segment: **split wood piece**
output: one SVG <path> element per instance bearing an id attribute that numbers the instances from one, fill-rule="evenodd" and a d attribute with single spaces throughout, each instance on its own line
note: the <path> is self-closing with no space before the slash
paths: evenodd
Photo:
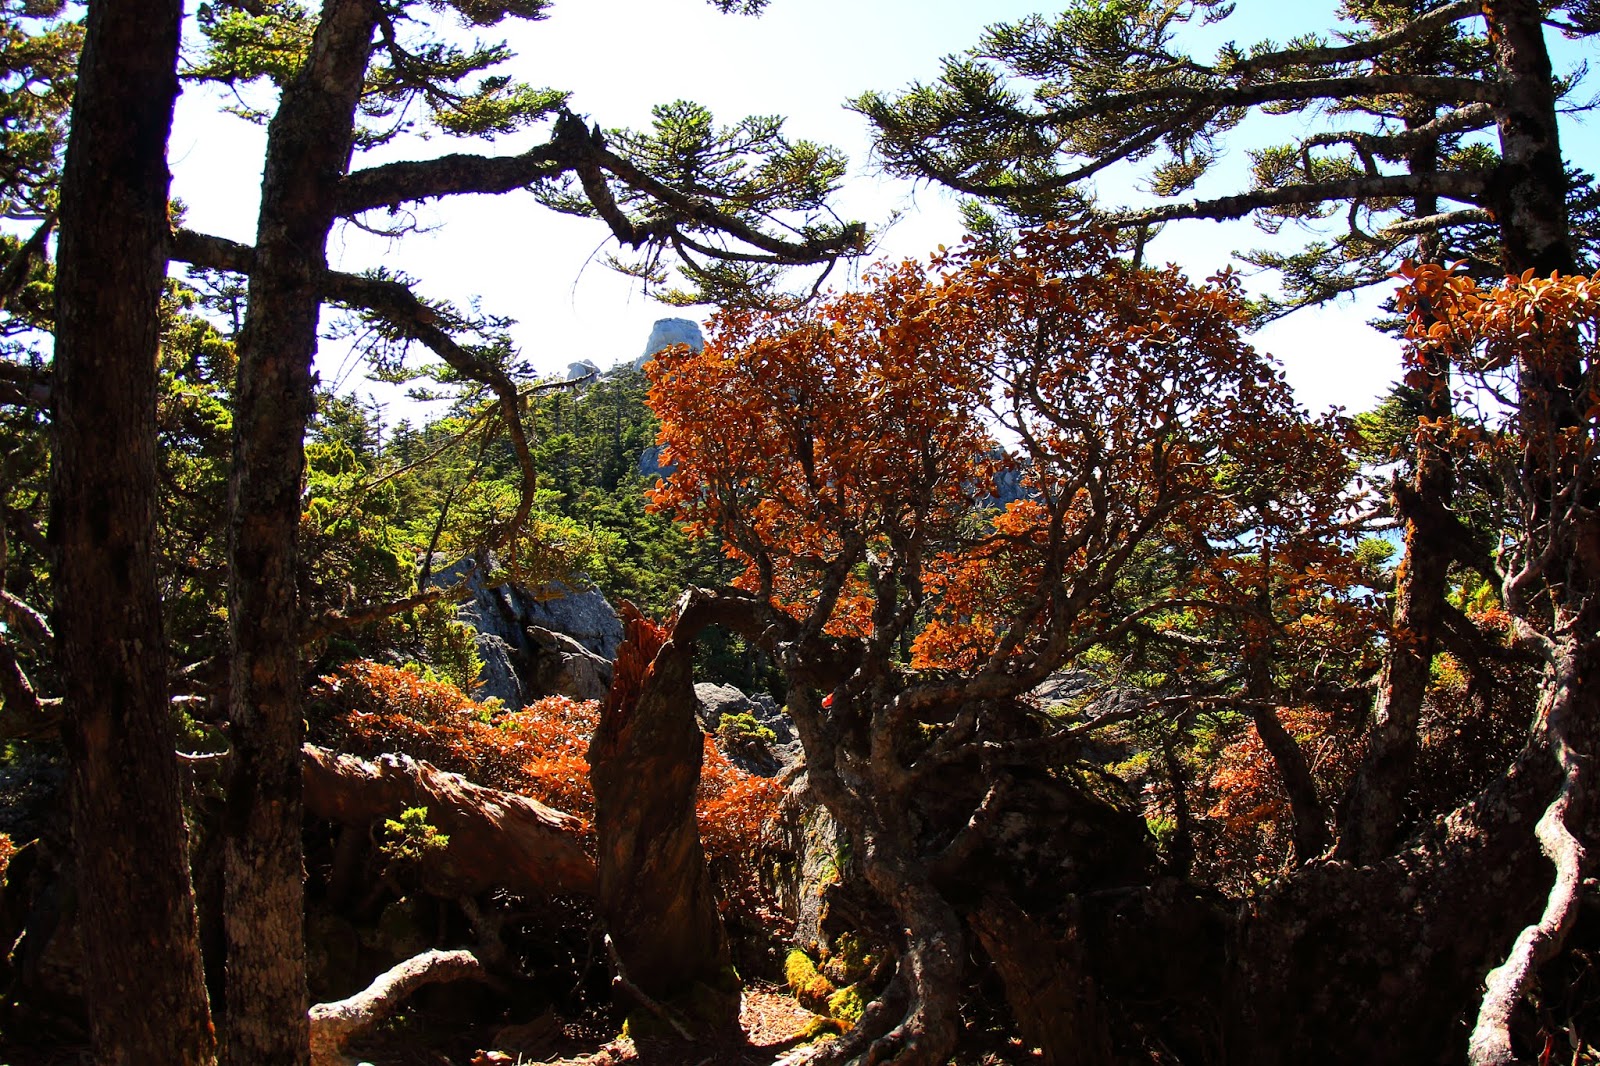
<path id="1" fill-rule="evenodd" d="M 450 838 L 447 847 L 422 859 L 425 879 L 457 896 L 471 896 L 496 886 L 524 896 L 593 895 L 596 890 L 596 868 L 581 839 L 581 820 L 526 797 L 481 786 L 408 756 L 386 755 L 374 762 L 305 744 L 303 751 L 305 806 L 309 815 L 351 825 L 366 825 L 383 818 L 394 818 L 405 808 L 426 807 L 429 822 Z"/>

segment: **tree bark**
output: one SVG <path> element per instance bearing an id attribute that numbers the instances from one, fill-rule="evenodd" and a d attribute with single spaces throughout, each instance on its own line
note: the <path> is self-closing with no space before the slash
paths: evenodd
<path id="1" fill-rule="evenodd" d="M 1405 850 L 1365 867 L 1326 861 L 1301 869 L 1238 908 L 1229 956 L 1233 963 L 1230 1047 L 1242 1062 L 1265 1065 L 1299 1062 L 1461 1062 L 1466 1052 L 1467 1023 L 1477 1007 L 1486 972 L 1503 961 L 1518 932 L 1537 921 L 1551 891 L 1549 869 L 1535 831 L 1562 783 L 1565 771 L 1548 742 L 1535 736 L 1511 770 L 1474 802 L 1431 825 Z M 1595 686 L 1586 683 L 1574 696 L 1570 741 L 1575 750 L 1590 750 L 1596 735 Z"/>
<path id="2" fill-rule="evenodd" d="M 657 1003 L 687 1016 L 691 1031 L 731 1030 L 738 1025 L 740 989 L 717 908 L 695 818 L 695 799 L 705 742 L 697 720 L 692 675 L 693 639 L 673 640 L 635 612 L 627 612 L 627 637 L 619 652 L 613 685 L 589 751 L 599 855 L 599 911 L 626 970 L 626 981 Z"/>
<path id="3" fill-rule="evenodd" d="M 166 150 L 178 88 L 176 67 L 182 9 L 176 0 L 143 3 L 98 0 L 90 5 L 63 178 L 57 279 L 51 534 L 59 553 L 55 621 L 68 717 L 64 735 L 72 763 L 70 798 L 77 867 L 79 930 L 87 946 L 84 978 L 96 1061 L 108 1064 L 197 1064 L 214 1062 L 215 1041 L 202 977 L 197 926 L 165 679 L 165 654 L 155 570 L 155 412 L 160 303 L 165 277 L 169 177 Z"/>
<path id="4" fill-rule="evenodd" d="M 1109 1029 L 1092 979 L 1087 974 L 1081 946 L 1073 942 L 1058 943 L 1054 933 L 1008 900 L 998 896 L 990 898 L 967 918 L 1002 979 L 1011 1011 L 1026 1042 L 1042 1051 L 1044 1066 L 1108 1066 L 1114 1061 Z"/>
<path id="5" fill-rule="evenodd" d="M 526 797 L 487 788 L 405 756 L 386 756 L 374 762 L 305 745 L 303 751 L 304 799 L 308 815 L 364 828 L 381 819 L 396 817 L 404 808 L 427 807 L 429 822 L 450 838 L 445 849 L 422 859 L 424 882 L 452 896 L 473 896 L 494 887 L 536 897 L 565 894 L 592 895 L 596 889 L 596 866 L 582 845 L 580 820 Z"/>
<path id="6" fill-rule="evenodd" d="M 1553 71 L 1546 44 L 1540 6 L 1532 0 L 1497 0 L 1483 5 L 1495 58 L 1500 97 L 1496 112 L 1502 159 L 1491 193 L 1502 234 L 1504 263 L 1509 274 L 1531 269 L 1541 277 L 1553 272 L 1572 273 L 1575 263 L 1567 209 L 1567 181 L 1560 148 Z"/>
<path id="7" fill-rule="evenodd" d="M 228 1060 L 236 1066 L 308 1062 L 309 1049 L 303 927 L 303 860 L 301 840 L 303 719 L 296 584 L 304 430 L 314 400 L 310 366 L 316 349 L 327 236 L 334 217 L 335 190 L 349 163 L 356 109 L 379 11 L 376 0 L 325 0 L 307 63 L 285 88 L 269 134 L 248 311 L 240 341 L 229 530 L 230 716 L 234 726 L 235 763 L 228 791 L 225 850 L 228 957 Z"/>
<path id="8" fill-rule="evenodd" d="M 1250 712 L 1259 736 L 1277 768 L 1290 803 L 1295 860 L 1297 864 L 1304 864 L 1321 855 L 1328 847 L 1330 839 L 1324 806 L 1319 797 L 1311 770 L 1299 745 L 1283 726 L 1272 707 L 1255 705 Z"/>
<path id="9" fill-rule="evenodd" d="M 1415 766 L 1422 707 L 1440 637 L 1451 556 L 1450 545 L 1430 533 L 1421 515 L 1408 512 L 1405 495 L 1396 494 L 1396 509 L 1405 520 L 1404 555 L 1396 576 L 1390 642 L 1367 734 L 1367 750 L 1341 806 L 1336 858 L 1367 864 L 1388 853 L 1405 831 L 1404 799 Z M 1419 349 L 1419 361 L 1408 378 L 1422 397 L 1423 410 L 1416 437 L 1416 461 L 1410 495 L 1430 510 L 1447 511 L 1454 495 L 1454 471 L 1449 439 L 1453 414 L 1449 362 L 1440 346 L 1424 345 Z M 1438 141 L 1433 138 L 1414 149 L 1407 162 L 1412 173 L 1432 173 L 1438 166 Z M 1418 259 L 1423 262 L 1439 262 L 1441 242 L 1436 232 L 1418 238 Z M 1427 218 L 1440 210 L 1437 196 L 1419 196 L 1414 204 L 1413 217 Z M 1435 106 L 1423 103 L 1407 120 L 1408 126 L 1425 126 L 1434 119 Z"/>

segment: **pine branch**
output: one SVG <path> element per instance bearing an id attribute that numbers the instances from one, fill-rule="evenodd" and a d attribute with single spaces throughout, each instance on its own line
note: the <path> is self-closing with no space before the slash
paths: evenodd
<path id="1" fill-rule="evenodd" d="M 527 433 L 521 419 L 522 399 L 517 385 L 501 367 L 462 346 L 440 323 L 440 316 L 402 282 L 328 270 L 323 277 L 323 290 L 328 300 L 374 313 L 406 337 L 424 344 L 460 375 L 489 387 L 495 393 L 522 478 L 519 506 L 514 516 L 491 532 L 487 548 L 500 548 L 523 526 L 532 508 L 536 481 L 536 470 Z M 253 269 L 255 253 L 249 245 L 181 229 L 174 234 L 171 257 L 198 266 L 248 273 Z"/>
<path id="2" fill-rule="evenodd" d="M 1205 201 L 1195 201 L 1109 215 L 1100 220 L 1111 226 L 1123 228 L 1171 220 L 1202 218 L 1217 220 L 1239 218 L 1262 208 L 1319 203 L 1335 200 L 1410 198 L 1420 195 L 1433 195 L 1472 202 L 1490 189 L 1492 172 L 1472 170 L 1436 173 L 1365 176 L 1330 182 L 1295 185 L 1266 189 Z"/>

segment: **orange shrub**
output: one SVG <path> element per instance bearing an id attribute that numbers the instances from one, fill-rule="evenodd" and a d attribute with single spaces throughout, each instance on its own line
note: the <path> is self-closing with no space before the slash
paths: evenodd
<path id="1" fill-rule="evenodd" d="M 315 696 L 327 713 L 316 733 L 320 742 L 366 757 L 400 751 L 485 785 L 527 795 L 583 819 L 592 831 L 593 803 L 586 752 L 599 719 L 599 704 L 552 695 L 516 711 L 499 710 L 473 701 L 448 682 L 425 680 L 407 671 L 369 661 L 356 661 L 325 677 Z M 784 791 L 776 781 L 747 774 L 727 759 L 707 737 L 697 810 L 707 856 L 713 859 L 750 852 Z"/>

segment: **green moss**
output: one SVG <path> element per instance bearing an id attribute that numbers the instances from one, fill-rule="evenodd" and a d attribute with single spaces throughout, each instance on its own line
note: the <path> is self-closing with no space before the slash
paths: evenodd
<path id="1" fill-rule="evenodd" d="M 853 984 L 837 991 L 827 999 L 828 1015 L 849 1027 L 853 1027 L 860 1019 L 867 1004 L 859 984 Z"/>
<path id="2" fill-rule="evenodd" d="M 820 1014 L 826 1012 L 828 999 L 836 990 L 832 982 L 818 970 L 813 959 L 803 951 L 795 949 L 788 954 L 785 961 L 785 980 L 801 1006 Z"/>
<path id="3" fill-rule="evenodd" d="M 822 967 L 822 972 L 837 986 L 851 985 L 863 980 L 874 968 L 876 960 L 868 951 L 866 942 L 858 935 L 852 932 L 843 934 L 835 940 L 834 951 Z"/>

